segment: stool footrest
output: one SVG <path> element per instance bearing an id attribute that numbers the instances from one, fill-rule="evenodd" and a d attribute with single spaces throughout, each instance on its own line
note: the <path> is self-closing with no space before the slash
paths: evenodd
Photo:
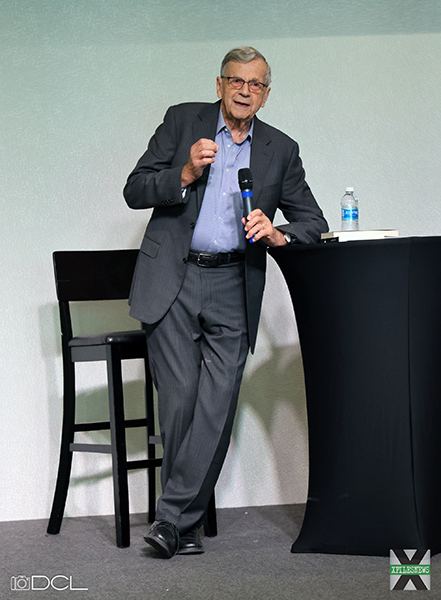
<path id="1" fill-rule="evenodd" d="M 88 452 L 101 453 L 107 453 L 112 454 L 112 449 L 111 445 L 105 444 L 107 445 L 101 444 L 92 444 L 70 443 L 70 451 Z"/>
<path id="2" fill-rule="evenodd" d="M 74 431 L 77 432 L 91 431 L 108 430 L 110 429 L 110 422 L 107 421 L 103 422 L 96 422 L 76 423 L 74 426 Z M 147 423 L 146 418 L 140 418 L 138 419 L 133 419 L 125 420 L 124 424 L 126 428 L 130 428 L 145 427 Z M 160 440 L 161 440 L 160 436 L 155 436 Z M 153 443 L 162 443 L 160 441 Z"/>
<path id="3" fill-rule="evenodd" d="M 161 466 L 162 462 L 162 458 L 157 458 L 153 459 L 146 459 L 127 461 L 127 469 L 141 469 L 149 467 L 157 467 Z"/>

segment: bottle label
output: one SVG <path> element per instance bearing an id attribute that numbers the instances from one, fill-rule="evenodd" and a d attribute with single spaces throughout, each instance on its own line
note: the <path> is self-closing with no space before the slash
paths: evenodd
<path id="1" fill-rule="evenodd" d="M 359 216 L 359 212 L 358 208 L 342 208 L 342 221 L 351 221 L 358 220 Z"/>

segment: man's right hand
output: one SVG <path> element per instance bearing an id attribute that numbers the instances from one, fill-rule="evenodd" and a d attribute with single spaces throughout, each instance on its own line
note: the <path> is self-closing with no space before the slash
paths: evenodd
<path id="1" fill-rule="evenodd" d="M 187 163 L 183 168 L 181 176 L 181 187 L 184 188 L 191 184 L 201 176 L 206 166 L 215 162 L 215 157 L 220 147 L 212 140 L 201 138 L 191 147 L 190 153 L 190 157 Z"/>

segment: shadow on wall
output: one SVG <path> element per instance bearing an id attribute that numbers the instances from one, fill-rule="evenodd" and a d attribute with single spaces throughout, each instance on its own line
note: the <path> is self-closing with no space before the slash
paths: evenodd
<path id="1" fill-rule="evenodd" d="M 274 348 L 271 358 L 243 381 L 238 412 L 233 432 L 233 441 L 239 445 L 243 436 L 243 423 L 251 413 L 258 426 L 254 429 L 252 454 L 247 465 L 241 470 L 242 481 L 245 497 L 249 498 L 245 505 L 260 504 L 259 494 L 256 490 L 256 480 L 264 488 L 269 486 L 273 487 L 272 502 L 263 503 L 283 504 L 298 503 L 306 500 L 307 455 L 307 420 L 302 361 L 296 347 Z"/>
<path id="2" fill-rule="evenodd" d="M 258 339 L 255 354 L 248 357 L 240 394 L 238 410 L 234 426 L 231 448 L 219 489 L 219 499 L 222 504 L 234 501 L 234 493 L 241 506 L 253 505 L 302 503 L 306 501 L 308 466 L 308 436 L 305 387 L 301 354 L 294 312 L 288 290 L 282 274 L 273 259 L 269 257 L 266 288 L 263 300 Z"/>

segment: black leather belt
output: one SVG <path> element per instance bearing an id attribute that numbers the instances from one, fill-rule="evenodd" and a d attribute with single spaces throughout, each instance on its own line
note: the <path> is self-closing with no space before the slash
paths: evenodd
<path id="1" fill-rule="evenodd" d="M 211 253 L 190 251 L 187 259 L 188 261 L 201 267 L 217 267 L 223 265 L 240 262 L 244 260 L 245 254 L 240 252 L 222 253 Z"/>

